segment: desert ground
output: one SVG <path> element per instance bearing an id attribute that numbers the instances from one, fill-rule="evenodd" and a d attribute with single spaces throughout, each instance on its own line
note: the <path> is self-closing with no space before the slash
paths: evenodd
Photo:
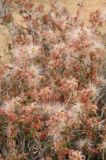
<path id="1" fill-rule="evenodd" d="M 87 18 L 90 12 L 94 11 L 98 9 L 102 9 L 105 10 L 106 8 L 106 0 L 83 0 L 84 7 L 82 13 L 82 15 L 86 21 L 87 19 Z M 80 0 L 59 0 L 59 2 L 60 2 L 67 8 L 70 13 L 74 13 L 76 11 L 77 7 L 77 3 L 83 2 Z M 49 4 L 51 0 L 34 0 L 34 1 L 36 5 L 39 4 L 44 4 L 47 9 L 49 9 Z"/>

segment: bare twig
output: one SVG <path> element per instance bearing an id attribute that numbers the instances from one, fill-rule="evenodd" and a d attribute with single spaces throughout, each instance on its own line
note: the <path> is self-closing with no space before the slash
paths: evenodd
<path id="1" fill-rule="evenodd" d="M 6 1 L 7 0 L 4 0 L 0 11 L 0 17 L 1 19 L 2 12 L 4 8 Z"/>

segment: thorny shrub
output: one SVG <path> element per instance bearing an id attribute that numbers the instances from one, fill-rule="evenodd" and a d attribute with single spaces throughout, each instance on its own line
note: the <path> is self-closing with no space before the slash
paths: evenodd
<path id="1" fill-rule="evenodd" d="M 0 150 L 1 160 L 81 160 L 106 160 L 106 100 L 105 96 L 106 92 L 106 84 L 101 71 L 104 63 L 105 55 L 106 54 L 103 35 L 98 31 L 98 27 L 106 26 L 106 13 L 102 12 L 98 10 L 90 14 L 89 22 L 87 26 L 81 18 L 80 13 L 83 6 L 79 4 L 75 15 L 70 15 L 66 9 L 58 3 L 56 1 L 52 3 L 49 12 L 45 11 L 44 7 L 41 5 L 36 8 L 31 1 L 25 0 L 4 0 L 1 5 L 0 18 L 0 23 L 8 28 L 11 36 L 11 41 L 9 45 L 9 49 L 11 56 L 11 63 L 0 65 L 0 121 Z M 23 20 L 21 25 L 14 17 L 13 12 L 16 11 Z"/>

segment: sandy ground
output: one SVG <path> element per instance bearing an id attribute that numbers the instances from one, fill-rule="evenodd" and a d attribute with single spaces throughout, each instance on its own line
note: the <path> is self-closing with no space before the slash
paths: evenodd
<path id="1" fill-rule="evenodd" d="M 86 21 L 88 17 L 90 12 L 93 11 L 95 11 L 97 9 L 101 9 L 106 10 L 106 0 L 83 0 L 84 7 L 82 12 L 82 16 L 84 19 Z M 75 13 L 75 12 L 77 8 L 77 3 L 81 2 L 81 0 L 59 0 L 68 10 L 70 13 Z M 49 2 L 52 0 L 34 0 L 34 1 L 36 5 L 39 4 L 44 4 L 47 9 L 49 8 Z"/>
<path id="2" fill-rule="evenodd" d="M 83 1 L 83 4 L 84 6 L 81 12 L 81 16 L 85 23 L 85 24 L 88 23 L 89 16 L 90 12 L 92 12 L 96 10 L 104 10 L 102 11 L 106 12 L 106 0 L 58 0 L 61 4 L 65 6 L 70 13 L 71 14 L 72 14 L 76 13 L 77 7 L 78 9 L 77 4 Z M 49 10 L 49 2 L 50 4 L 51 0 L 33 0 L 35 4 L 35 5 L 42 4 L 44 5 L 47 10 Z M 106 33 L 106 26 L 105 26 L 101 28 L 100 29 L 100 30 L 103 34 Z"/>

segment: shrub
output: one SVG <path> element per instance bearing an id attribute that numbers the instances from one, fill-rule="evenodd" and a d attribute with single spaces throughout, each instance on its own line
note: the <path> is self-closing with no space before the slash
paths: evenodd
<path id="1" fill-rule="evenodd" d="M 75 16 L 70 15 L 66 9 L 58 3 L 51 3 L 50 11 L 46 12 L 41 4 L 37 8 L 30 2 L 20 0 L 16 1 L 8 0 L 3 4 L 0 22 L 7 27 L 11 35 L 10 51 L 11 55 L 11 63 L 1 65 L 0 72 L 0 93 L 1 97 L 0 112 L 0 145 L 1 159 L 11 160 L 27 160 L 25 159 L 38 160 L 42 159 L 49 160 L 69 160 L 82 160 L 86 159 L 93 160 L 104 160 L 106 156 L 106 124 L 105 103 L 99 103 L 101 98 L 104 98 L 105 89 L 101 91 L 102 86 L 105 86 L 105 80 L 100 74 L 105 55 L 105 47 L 103 41 L 103 37 L 98 30 L 98 26 L 102 26 L 105 25 L 106 19 L 99 10 L 90 14 L 90 19 L 87 26 L 80 18 L 80 12 L 82 5 L 78 4 L 78 9 Z M 14 9 L 19 13 L 14 15 Z M 20 23 L 21 20 L 24 23 Z"/>

